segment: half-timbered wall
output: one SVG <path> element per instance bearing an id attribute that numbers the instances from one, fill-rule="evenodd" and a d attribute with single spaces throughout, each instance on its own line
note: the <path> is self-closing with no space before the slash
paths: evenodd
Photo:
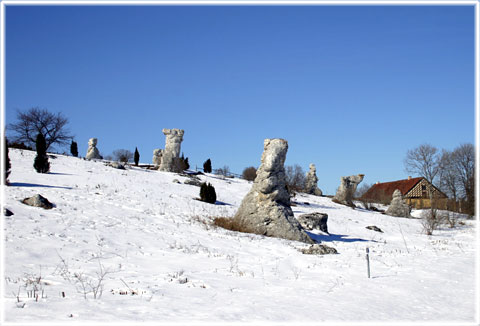
<path id="1" fill-rule="evenodd" d="M 407 198 L 420 198 L 429 199 L 429 188 L 431 189 L 433 193 L 433 197 L 438 198 L 445 198 L 445 195 L 440 192 L 428 182 L 424 179 L 423 179 L 417 183 L 415 187 L 410 190 L 404 197 Z"/>

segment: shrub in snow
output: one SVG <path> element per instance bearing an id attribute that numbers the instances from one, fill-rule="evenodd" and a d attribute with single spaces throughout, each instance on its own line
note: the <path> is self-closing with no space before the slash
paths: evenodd
<path id="1" fill-rule="evenodd" d="M 40 132 L 37 136 L 36 141 L 36 147 L 37 155 L 35 158 L 34 162 L 34 166 L 35 170 L 39 173 L 48 173 L 50 169 L 50 166 L 46 152 L 46 142 L 44 137 Z"/>
<path id="2" fill-rule="evenodd" d="M 250 167 L 248 167 L 243 170 L 242 175 L 243 179 L 250 181 L 254 181 L 256 177 L 256 168 L 252 166 Z"/>
<path id="3" fill-rule="evenodd" d="M 185 158 L 183 153 L 182 152 L 182 156 L 174 159 L 174 169 L 172 172 L 180 173 L 184 171 L 185 170 L 189 169 L 190 166 L 188 161 L 188 157 L 186 158 Z"/>
<path id="4" fill-rule="evenodd" d="M 215 188 L 209 183 L 202 183 L 201 187 L 200 188 L 200 197 L 201 201 L 202 201 L 213 204 L 216 202 L 216 195 Z"/>
<path id="5" fill-rule="evenodd" d="M 424 231 L 426 235 L 432 235 L 434 230 L 436 230 L 441 223 L 442 223 L 440 215 L 436 209 L 431 209 L 427 210 L 424 210 L 421 215 L 422 220 L 421 222 L 423 227 L 423 231 Z"/>

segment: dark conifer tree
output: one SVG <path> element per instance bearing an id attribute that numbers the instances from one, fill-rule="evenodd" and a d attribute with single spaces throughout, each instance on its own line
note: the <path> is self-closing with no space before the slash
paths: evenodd
<path id="1" fill-rule="evenodd" d="M 135 166 L 138 166 L 140 155 L 138 151 L 137 147 L 135 148 L 134 157 L 134 162 Z"/>
<path id="2" fill-rule="evenodd" d="M 210 173 L 212 172 L 212 168 L 211 161 L 210 159 L 206 159 L 208 160 L 204 162 L 203 167 L 205 173 Z"/>
<path id="3" fill-rule="evenodd" d="M 209 183 L 202 183 L 200 189 L 200 199 L 203 201 L 208 203 L 215 204 L 216 200 L 216 195 L 215 188 Z"/>
<path id="4" fill-rule="evenodd" d="M 40 132 L 37 136 L 36 141 L 36 146 L 37 156 L 35 157 L 34 166 L 35 170 L 39 173 L 48 173 L 50 169 L 50 165 L 48 161 L 48 157 L 46 151 L 46 142 L 44 137 Z"/>
<path id="5" fill-rule="evenodd" d="M 76 142 L 72 140 L 70 148 L 71 153 L 74 157 L 78 157 L 78 146 Z"/>
<path id="6" fill-rule="evenodd" d="M 6 137 L 4 140 L 5 164 L 5 170 L 4 181 L 7 186 L 8 184 L 8 178 L 10 173 L 11 165 L 9 157 L 8 145 L 8 141 Z"/>

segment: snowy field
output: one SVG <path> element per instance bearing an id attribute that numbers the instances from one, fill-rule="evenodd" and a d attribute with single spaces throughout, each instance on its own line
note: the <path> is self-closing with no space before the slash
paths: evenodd
<path id="1" fill-rule="evenodd" d="M 430 236 L 423 234 L 420 219 L 397 218 L 335 204 L 328 198 L 299 194 L 295 199 L 299 204 L 293 208 L 295 215 L 312 212 L 327 212 L 330 236 L 319 232 L 312 236 L 337 250 L 339 254 L 320 256 L 302 254 L 298 249 L 308 247 L 302 243 L 229 231 L 211 226 L 212 217 L 233 216 L 252 183 L 237 179 L 222 179 L 210 174 L 199 177 L 212 183 L 217 193 L 217 206 L 198 201 L 199 187 L 183 184 L 187 178 L 174 174 L 132 167 L 124 171 L 109 167 L 102 163 L 58 155 L 50 160 L 51 174 L 37 174 L 33 168 L 34 152 L 10 149 L 12 171 L 5 192 L 5 204 L 15 215 L 3 218 L 4 237 L 3 320 L 8 323 L 43 322 L 105 322 L 114 324 L 121 321 L 182 322 L 309 322 L 313 323 L 342 322 L 428 322 L 432 324 L 474 324 L 478 322 L 476 300 L 476 221 L 461 219 L 464 224 L 452 229 L 445 226 Z M 39 193 L 57 206 L 50 210 L 26 206 L 19 201 Z M 372 277 L 368 279 L 365 250 L 369 247 Z M 364 228 L 371 225 L 379 227 L 384 234 Z"/>

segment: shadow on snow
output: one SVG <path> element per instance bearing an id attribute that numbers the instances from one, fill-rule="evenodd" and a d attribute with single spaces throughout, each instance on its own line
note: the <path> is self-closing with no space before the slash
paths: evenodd
<path id="1" fill-rule="evenodd" d="M 70 187 L 55 186 L 45 185 L 36 184 L 28 183 L 24 183 L 14 182 L 9 184 L 10 186 L 19 187 L 35 187 L 50 188 L 69 189 L 73 189 Z"/>
<path id="2" fill-rule="evenodd" d="M 318 242 L 334 242 L 332 241 L 344 242 L 348 243 L 353 242 L 377 242 L 375 241 L 358 238 L 348 238 L 348 235 L 334 234 L 324 235 L 326 234 L 317 234 L 309 232 L 306 233 L 314 240 Z"/>

